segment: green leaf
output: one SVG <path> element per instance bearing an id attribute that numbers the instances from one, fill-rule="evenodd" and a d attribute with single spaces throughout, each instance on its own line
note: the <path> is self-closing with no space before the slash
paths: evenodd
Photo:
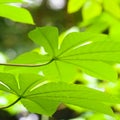
<path id="1" fill-rule="evenodd" d="M 74 78 L 77 72 L 76 67 L 76 66 L 70 64 L 64 63 L 65 62 L 55 60 L 55 61 L 52 62 L 48 64 L 42 66 L 34 67 L 28 67 L 12 66 L 8 66 L 4 67 L 4 72 L 15 74 L 20 73 L 35 73 L 44 75 L 47 80 L 52 81 L 64 81 L 69 82 L 74 81 Z M 49 62 L 50 60 L 51 62 L 51 57 L 48 55 L 42 55 L 35 52 L 29 52 L 25 53 L 19 56 L 14 60 L 9 63 L 13 64 L 17 64 L 21 65 L 25 64 L 29 66 L 30 64 L 34 66 L 35 65 L 41 64 L 41 65 Z M 35 59 L 30 59 L 33 58 Z"/>
<path id="2" fill-rule="evenodd" d="M 112 63 L 120 63 L 120 43 L 118 42 L 107 39 L 106 40 L 101 37 L 99 37 L 100 41 L 97 40 L 97 38 L 96 36 L 96 42 L 93 37 L 93 40 L 90 40 L 89 38 L 80 45 L 75 44 L 71 44 L 72 45 L 67 46 L 67 40 L 70 44 L 70 42 L 69 40 L 73 38 L 75 41 L 75 34 L 74 32 L 74 36 L 70 35 L 65 38 L 62 45 L 61 46 L 61 52 L 59 58 L 62 61 L 78 66 L 82 69 L 89 74 L 101 79 L 112 80 L 112 81 L 117 79 L 117 75 L 116 73 L 111 66 L 107 64 Z M 78 35 L 79 33 L 76 33 L 76 37 Z M 66 48 L 64 47 L 66 44 Z M 87 33 L 86 35 L 88 35 Z M 62 46 L 63 44 L 63 48 Z M 76 38 L 77 40 L 77 37 Z"/>
<path id="3" fill-rule="evenodd" d="M 46 48 L 45 49 L 49 54 L 48 56 L 39 54 L 37 55 L 30 53 L 28 55 L 24 55 L 20 57 L 16 58 L 17 59 L 11 62 L 20 64 L 23 63 L 27 63 L 35 65 L 39 63 L 41 64 L 44 63 L 51 61 L 50 63 L 43 66 L 34 67 L 30 68 L 24 67 L 5 67 L 6 71 L 12 73 L 10 72 L 16 73 L 27 72 L 31 72 L 39 74 L 41 71 L 45 75 L 46 79 L 52 81 L 58 81 L 60 80 L 69 82 L 73 81 L 77 71 L 78 66 L 80 69 L 97 78 L 105 80 L 109 80 L 113 81 L 117 79 L 117 74 L 114 70 L 109 64 L 112 63 L 119 63 L 120 61 L 120 57 L 119 59 L 120 53 L 120 43 L 110 40 L 110 38 L 106 35 L 89 33 L 89 32 L 82 32 L 71 33 L 65 37 L 60 47 L 60 49 L 56 48 L 58 47 L 57 41 L 55 41 L 56 36 L 56 33 L 54 39 L 52 39 L 51 33 L 55 32 L 57 30 L 51 27 L 43 27 L 42 28 L 38 28 L 33 31 L 29 34 L 35 42 L 41 45 Z M 47 37 L 48 30 L 50 28 L 50 32 L 48 36 Z M 42 36 L 42 40 L 38 37 Z M 47 40 L 45 36 L 46 34 L 47 38 Z M 51 41 L 54 40 L 54 42 Z M 35 58 L 33 59 L 30 58 Z"/>
<path id="4" fill-rule="evenodd" d="M 98 41 L 94 42 L 92 41 L 88 43 L 88 41 L 86 44 L 86 42 L 80 46 L 74 46 L 73 49 L 69 49 L 71 50 L 64 52 L 61 56 L 63 57 L 61 58 L 68 59 L 74 59 L 72 60 L 76 59 L 81 60 L 99 61 L 107 63 L 120 63 L 120 56 L 119 58 L 120 52 L 120 42 L 118 41 L 114 41 L 107 39 L 109 40 L 103 41 Z"/>
<path id="5" fill-rule="evenodd" d="M 97 22 L 95 22 L 86 28 L 86 32 L 100 33 L 101 33 L 108 29 L 109 26 L 107 22 L 98 20 L 101 18 L 99 18 L 95 21 Z"/>
<path id="6" fill-rule="evenodd" d="M 114 104 L 115 103 L 119 103 L 119 99 L 116 98 L 112 96 L 102 92 L 80 85 L 76 85 L 61 83 L 49 83 L 32 90 L 34 91 L 28 91 L 24 96 L 24 100 L 23 98 L 22 102 L 26 107 L 29 110 L 33 112 L 38 113 L 44 114 L 51 115 L 55 112 L 55 110 L 60 103 L 76 105 L 82 107 L 93 110 L 94 111 L 101 112 L 109 115 L 113 115 L 113 113 L 110 107 L 110 105 Z"/>
<path id="7" fill-rule="evenodd" d="M 33 20 L 28 10 L 26 10 L 26 9 L 14 6 L 5 4 L 0 4 L 0 16 L 3 17 L 7 18 L 16 22 L 26 23 L 30 24 L 34 24 Z"/>
<path id="8" fill-rule="evenodd" d="M 44 66 L 40 68 L 43 72 L 46 78 L 51 81 L 60 81 L 69 82 L 74 81 L 75 76 L 77 73 L 77 71 L 76 66 L 75 66 L 71 64 L 70 64 L 57 60 L 58 61 L 53 61 L 53 62 L 46 66 Z"/>
<path id="9" fill-rule="evenodd" d="M 48 52 L 51 56 L 55 57 L 56 54 L 58 50 L 58 30 L 54 27 L 47 26 L 45 27 L 37 28 L 29 33 L 29 37 L 37 44 L 44 47 L 46 52 Z"/>
<path id="10" fill-rule="evenodd" d="M 67 9 L 68 13 L 73 13 L 78 11 L 86 1 L 87 0 L 70 0 L 68 1 L 68 5 Z"/>
<path id="11" fill-rule="evenodd" d="M 104 0 L 103 3 L 104 9 L 111 14 L 118 18 L 120 18 L 120 12 L 119 1 L 117 0 L 112 1 L 114 0 Z"/>
<path id="12" fill-rule="evenodd" d="M 0 84 L 0 90 L 4 90 L 4 91 L 12 93 L 17 95 L 18 96 L 22 96 L 22 94 L 31 88 L 31 85 L 33 88 L 35 84 L 36 86 L 36 83 L 39 83 L 43 81 L 44 79 L 39 75 L 31 73 L 21 74 L 18 75 L 18 73 L 15 77 L 13 74 L 7 73 L 0 73 L 0 82 L 3 84 Z"/>
<path id="13" fill-rule="evenodd" d="M 120 27 L 120 23 L 118 24 L 112 25 L 109 30 L 109 34 L 112 39 L 112 40 L 119 41 L 120 39 L 120 33 L 119 29 Z"/>
<path id="14" fill-rule="evenodd" d="M 108 40 L 108 36 L 103 34 L 96 34 L 88 32 L 74 32 L 69 34 L 64 38 L 64 39 L 61 46 L 60 45 L 59 55 L 62 54 L 66 53 L 66 52 L 71 50 L 72 49 L 73 49 L 78 46 L 80 45 L 88 42 L 89 43 L 91 41 L 99 41 L 103 40 L 101 41 Z"/>
<path id="15" fill-rule="evenodd" d="M 12 93 L 16 93 L 18 91 L 16 91 L 18 84 L 17 85 L 16 80 L 14 76 L 10 74 L 2 73 L 0 73 L 0 90 L 4 90 L 4 91 Z"/>
<path id="16" fill-rule="evenodd" d="M 19 2 L 23 2 L 23 0 L 0 0 L 0 4 L 3 3 L 12 3 Z"/>
<path id="17" fill-rule="evenodd" d="M 102 11 L 102 7 L 101 6 L 98 2 L 92 0 L 88 0 L 90 1 L 87 1 L 83 7 L 82 11 L 82 15 L 84 20 L 89 20 L 93 18 L 95 18 L 95 17 L 100 15 Z"/>
<path id="18" fill-rule="evenodd" d="M 119 103 L 120 100 L 117 98 L 111 95 L 99 91 L 94 89 L 88 88 L 82 85 L 76 85 L 64 83 L 47 83 L 44 81 L 43 83 L 43 78 L 38 75 L 34 74 L 20 74 L 17 76 L 16 77 L 11 74 L 7 73 L 0 73 L 0 81 L 5 84 L 0 84 L 0 90 L 3 90 L 9 92 L 18 96 L 19 97 L 21 97 L 21 101 L 26 108 L 31 112 L 42 114 L 51 115 L 55 112 L 57 108 L 61 103 L 74 105 L 92 110 L 98 112 L 99 112 L 114 116 L 113 115 L 113 113 L 110 107 L 110 106 L 114 104 Z M 4 87 L 5 85 L 9 87 L 9 90 L 5 90 Z"/>
<path id="19" fill-rule="evenodd" d="M 74 56 L 73 59 L 69 59 L 65 60 L 64 59 L 60 61 L 62 61 L 68 63 L 72 65 L 76 65 L 74 66 L 78 67 L 86 73 L 97 78 L 104 80 L 113 81 L 117 80 L 118 76 L 114 69 L 109 65 L 103 62 L 97 61 L 88 60 L 84 60 L 74 59 Z"/>
<path id="20" fill-rule="evenodd" d="M 44 54 L 46 55 L 42 55 L 42 54 L 38 52 L 33 50 L 34 51 L 27 52 L 22 54 L 15 59 L 10 63 L 14 63 L 25 64 L 34 64 L 34 63 L 39 64 L 42 63 L 40 64 L 45 63 L 51 60 L 52 59 L 51 56 Z M 33 58 L 35 59 L 32 59 Z"/>

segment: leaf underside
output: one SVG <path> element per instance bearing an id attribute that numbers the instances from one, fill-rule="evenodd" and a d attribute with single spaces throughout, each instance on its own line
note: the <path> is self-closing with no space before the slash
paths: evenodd
<path id="1" fill-rule="evenodd" d="M 46 76 L 52 78 L 56 80 L 69 81 L 73 80 L 76 73 L 77 73 L 77 69 L 75 68 L 79 68 L 90 75 L 100 79 L 113 81 L 117 79 L 117 74 L 114 70 L 110 65 L 111 64 L 120 63 L 120 43 L 117 41 L 112 41 L 107 35 L 99 34 L 95 34 L 87 32 L 79 32 L 71 33 L 65 37 L 60 47 L 60 49 L 58 49 L 58 32 L 56 28 L 54 27 L 47 26 L 47 27 L 36 28 L 36 29 L 29 33 L 29 37 L 37 44 L 44 47 L 46 52 L 47 52 L 49 57 L 48 61 L 53 58 L 53 62 L 51 64 L 41 67 L 33 68 L 29 68 L 21 67 L 23 68 L 18 67 L 14 67 L 13 69 L 9 67 L 9 71 L 6 66 L 6 70 L 10 72 L 18 72 L 22 71 L 27 72 L 33 71 L 33 72 L 38 73 L 42 70 L 45 75 Z M 41 60 L 43 55 L 39 55 L 37 56 L 42 56 L 40 60 L 36 58 L 34 59 L 28 60 L 30 59 L 24 59 L 24 57 L 26 58 L 29 56 L 25 56 L 27 57 L 21 55 L 19 57 L 12 61 L 12 63 L 20 63 L 19 58 L 23 59 L 22 60 L 21 62 L 28 63 L 36 64 L 37 63 L 41 63 Z M 73 68 L 73 73 L 69 74 L 72 70 Z M 66 75 L 70 76 L 69 78 L 65 77 Z M 35 54 L 37 53 L 32 53 Z"/>
<path id="2" fill-rule="evenodd" d="M 31 112 L 33 112 L 41 114 L 51 115 L 55 112 L 57 108 L 61 103 L 66 104 L 70 104 L 75 105 L 99 112 L 101 112 L 109 115 L 113 115 L 113 113 L 110 107 L 112 104 L 119 103 L 119 99 L 116 98 L 108 94 L 89 88 L 86 87 L 82 85 L 77 85 L 69 84 L 61 82 L 56 83 L 52 82 L 53 83 L 47 83 L 43 84 L 44 82 L 40 76 L 33 74 L 21 74 L 15 78 L 14 75 L 5 73 L 1 73 L 0 75 L 0 79 L 3 84 L 0 84 L 0 89 L 13 94 L 17 95 L 17 96 L 22 98 L 21 101 L 26 108 Z"/>
<path id="3" fill-rule="evenodd" d="M 115 64 L 120 62 L 120 41 L 112 41 L 108 36 L 100 34 L 95 34 L 87 32 L 80 33 L 82 32 L 71 33 L 65 37 L 59 49 L 58 46 L 59 46 L 58 39 L 58 32 L 56 28 L 47 26 L 47 27 L 36 28 L 36 29 L 29 33 L 29 37 L 37 44 L 44 47 L 46 54 L 42 54 L 37 51 L 25 53 L 26 54 L 21 55 L 11 62 L 12 64 L 16 63 L 20 64 L 24 63 L 25 64 L 42 64 L 48 62 L 52 60 L 50 63 L 43 66 L 29 68 L 27 67 L 5 67 L 4 72 L 0 74 L 0 79 L 2 84 L 0 84 L 0 89 L 17 95 L 22 97 L 21 101 L 23 104 L 29 111 L 42 114 L 51 115 L 54 113 L 58 106 L 62 103 L 75 105 L 110 115 L 114 115 L 110 107 L 113 104 L 119 103 L 118 99 L 112 96 L 107 94 L 84 86 L 78 85 L 74 85 L 62 82 L 71 82 L 74 78 L 77 72 L 77 67 L 89 74 L 101 79 L 113 81 L 117 79 L 117 74 L 114 70 L 111 65 Z M 15 77 L 10 73 L 23 73 Z M 41 73 L 42 73 L 44 77 L 40 77 Z M 46 85 L 43 85 L 45 81 Z M 31 75 L 27 73 L 32 73 Z M 48 82 L 53 82 L 51 83 L 47 83 Z M 10 81 L 8 80 L 10 77 Z"/>

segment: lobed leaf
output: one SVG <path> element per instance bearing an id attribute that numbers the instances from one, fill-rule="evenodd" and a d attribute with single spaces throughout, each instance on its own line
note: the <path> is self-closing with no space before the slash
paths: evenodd
<path id="1" fill-rule="evenodd" d="M 116 98 L 112 96 L 102 92 L 80 85 L 76 85 L 63 83 L 50 83 L 43 85 L 32 91 L 28 91 L 25 95 L 23 100 L 22 101 L 22 102 L 27 108 L 29 110 L 36 113 L 40 113 L 44 114 L 51 115 L 55 112 L 55 110 L 60 103 L 76 105 L 82 107 L 93 110 L 94 111 L 101 112 L 109 115 L 113 115 L 113 113 L 110 107 L 110 105 L 115 103 L 119 103 L 119 99 Z M 28 104 L 29 102 L 30 104 L 30 105 Z"/>
<path id="2" fill-rule="evenodd" d="M 54 27 L 47 26 L 45 27 L 37 28 L 29 33 L 29 37 L 37 44 L 44 47 L 46 52 L 47 52 L 51 55 L 55 57 L 56 52 L 57 54 L 58 48 L 58 30 Z"/>
<path id="3" fill-rule="evenodd" d="M 113 41 L 106 35 L 89 33 L 89 32 L 82 32 L 71 33 L 65 37 L 60 47 L 60 49 L 58 49 L 58 43 L 57 39 L 58 33 L 55 27 L 43 27 L 42 28 L 38 28 L 29 33 L 30 38 L 38 44 L 43 46 L 48 53 L 48 55 L 43 55 L 37 54 L 39 55 L 34 55 L 32 52 L 27 55 L 26 54 L 21 57 L 16 58 L 12 63 L 29 63 L 35 65 L 38 63 L 44 63 L 46 60 L 49 64 L 43 66 L 39 66 L 35 68 L 28 68 L 22 67 L 24 68 L 16 67 L 16 68 L 9 71 L 5 66 L 7 72 L 22 72 L 20 71 L 27 72 L 33 72 L 38 73 L 42 71 L 46 78 L 50 80 L 51 81 L 60 81 L 58 80 L 67 81 L 72 81 L 77 71 L 77 67 L 91 75 L 100 79 L 113 81 L 117 79 L 117 74 L 114 70 L 110 64 L 120 63 L 120 45 L 119 41 Z M 55 33 L 55 37 L 52 38 L 53 31 Z M 29 57 L 29 54 L 33 55 Z M 50 63 L 48 61 L 52 60 Z M 47 37 L 47 33 L 49 33 L 48 35 Z M 30 58 L 34 57 L 34 59 Z"/>
<path id="4" fill-rule="evenodd" d="M 3 91 L 9 92 L 15 94 L 19 96 L 23 96 L 21 95 L 23 94 L 33 86 L 36 84 L 34 83 L 38 83 L 39 81 L 39 83 L 43 81 L 42 77 L 39 77 L 41 76 L 36 74 L 30 73 L 16 75 L 16 78 L 13 74 L 9 73 L 0 73 L 0 90 L 5 90 Z"/>
<path id="5" fill-rule="evenodd" d="M 113 96 L 108 94 L 94 89 L 88 88 L 82 85 L 80 85 L 68 84 L 63 82 L 53 83 L 55 82 L 49 83 L 45 82 L 43 78 L 38 75 L 34 74 L 19 74 L 19 75 L 15 77 L 15 76 L 9 73 L 0 73 L 0 82 L 4 83 L 2 84 L 0 84 L 0 90 L 6 91 L 16 95 L 21 98 L 22 99 L 20 99 L 24 106 L 31 112 L 42 114 L 45 114 L 50 116 L 55 112 L 57 108 L 61 103 L 66 104 L 76 105 L 77 106 L 86 108 L 94 111 L 99 112 L 113 116 L 114 115 L 112 109 L 109 107 L 112 105 L 120 102 L 120 100 L 117 98 Z M 9 89 L 5 88 L 6 85 L 7 87 L 8 85 Z"/>
<path id="6" fill-rule="evenodd" d="M 62 54 L 66 53 L 66 52 L 71 50 L 72 49 L 73 49 L 78 46 L 83 45 L 86 43 L 88 43 L 92 41 L 103 41 L 108 40 L 108 36 L 103 34 L 96 34 L 88 32 L 75 32 L 68 34 L 64 39 L 60 47 L 59 55 Z"/>
<path id="7" fill-rule="evenodd" d="M 9 92 L 18 96 L 19 97 L 21 97 L 21 101 L 26 108 L 31 112 L 42 114 L 45 114 L 50 116 L 55 112 L 57 108 L 61 103 L 66 104 L 70 104 L 89 109 L 94 111 L 99 112 L 113 116 L 113 113 L 110 107 L 110 106 L 114 104 L 119 103 L 120 100 L 117 98 L 108 94 L 99 91 L 94 89 L 88 88 L 82 85 L 79 85 L 69 84 L 62 82 L 54 83 L 49 83 L 43 79 L 43 78 L 36 74 L 19 74 L 19 75 L 15 77 L 15 76 L 9 73 L 0 73 L 0 82 L 4 83 L 2 84 L 0 84 L 0 90 L 5 90 L 3 91 Z"/>

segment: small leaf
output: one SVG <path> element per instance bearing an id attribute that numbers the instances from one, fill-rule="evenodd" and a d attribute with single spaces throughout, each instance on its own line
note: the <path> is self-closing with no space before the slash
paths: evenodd
<path id="1" fill-rule="evenodd" d="M 51 56 L 55 56 L 56 52 L 57 54 L 58 48 L 58 30 L 54 27 L 46 26 L 48 27 L 45 27 L 37 28 L 29 33 L 29 37 L 37 44 L 44 47 L 46 52 L 48 52 Z"/>
<path id="2" fill-rule="evenodd" d="M 89 20 L 95 18 L 95 17 L 100 15 L 102 11 L 102 7 L 101 6 L 98 2 L 90 0 L 88 1 L 87 1 L 83 7 L 82 11 L 82 15 L 84 20 Z"/>
<path id="3" fill-rule="evenodd" d="M 67 9 L 68 13 L 73 13 L 78 11 L 82 6 L 85 2 L 87 0 L 69 0 L 68 3 L 68 8 Z"/>
<path id="4" fill-rule="evenodd" d="M 28 10 L 27 10 L 23 8 L 17 7 L 10 5 L 4 4 L 0 4 L 0 16 L 3 17 L 10 19 L 16 22 L 26 23 L 30 24 L 34 24 L 33 20 Z"/>

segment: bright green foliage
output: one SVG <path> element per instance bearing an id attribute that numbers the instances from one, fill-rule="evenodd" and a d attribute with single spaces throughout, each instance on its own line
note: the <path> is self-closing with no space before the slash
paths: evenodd
<path id="1" fill-rule="evenodd" d="M 0 3 L 12 3 L 19 2 L 23 2 L 23 0 L 0 0 Z"/>
<path id="2" fill-rule="evenodd" d="M 58 36 L 58 32 L 57 28 L 53 27 L 45 27 L 41 28 L 37 28 L 29 33 L 29 37 L 37 44 L 41 46 L 45 46 L 44 47 L 46 51 L 47 52 L 54 57 L 55 57 L 56 54 L 58 50 L 58 40 L 57 42 Z"/>
<path id="3" fill-rule="evenodd" d="M 81 9 L 82 18 L 83 19 L 79 21 L 79 26 L 80 28 L 84 28 L 85 31 L 93 32 L 97 33 L 108 32 L 112 38 L 114 40 L 118 40 L 120 39 L 119 35 L 120 17 L 120 5 L 119 7 L 120 1 L 118 0 L 84 0 L 80 0 L 82 2 L 77 1 L 76 4 L 71 4 L 72 2 L 74 3 L 74 0 L 70 0 L 68 3 L 68 13 L 75 12 L 76 12 Z M 79 3 L 82 3 L 84 1 L 84 4 L 81 4 L 79 7 Z M 72 8 L 74 8 L 76 9 L 72 11 Z M 106 31 L 107 30 L 109 31 Z"/>
<path id="4" fill-rule="evenodd" d="M 109 115 L 113 115 L 112 111 L 110 108 L 111 103 L 119 103 L 119 100 L 113 97 L 102 92 L 81 86 L 77 85 L 73 85 L 66 83 L 62 82 L 71 82 L 76 74 L 77 67 L 89 74 L 101 79 L 113 81 L 117 79 L 117 75 L 116 73 L 110 64 L 120 63 L 120 42 L 116 41 L 112 41 L 107 35 L 88 33 L 90 32 L 79 32 L 71 33 L 65 37 L 59 48 L 58 37 L 58 30 L 54 27 L 45 27 L 37 28 L 29 33 L 29 37 L 37 44 L 45 48 L 45 55 L 39 48 L 19 56 L 14 60 L 10 62 L 13 64 L 24 64 L 28 65 L 28 67 L 18 67 L 20 66 L 12 67 L 5 67 L 5 73 L 0 73 L 0 79 L 2 83 L 0 89 L 9 92 L 13 93 L 22 98 L 21 100 L 24 105 L 28 110 L 32 112 L 44 114 L 49 115 L 53 114 L 57 108 L 59 104 L 63 103 L 66 104 L 70 104 L 86 108 L 91 109 L 95 111 L 104 113 Z M 22 73 L 19 75 L 15 77 L 11 74 Z M 53 83 L 48 83 L 44 85 L 42 85 L 48 81 Z M 34 67 L 29 67 L 31 63 Z M 45 76 L 41 78 L 39 75 Z M 36 63 L 39 66 L 35 67 Z M 55 84 L 54 82 L 59 82 Z"/>
<path id="5" fill-rule="evenodd" d="M 120 17 L 120 10 L 119 1 L 117 0 L 112 1 L 114 0 L 105 0 L 103 1 L 104 9 L 111 14 L 119 19 Z"/>
<path id="6" fill-rule="evenodd" d="M 69 13 L 73 13 L 79 10 L 85 2 L 87 0 L 69 0 L 68 4 L 68 8 L 67 8 Z"/>
<path id="7" fill-rule="evenodd" d="M 10 19 L 14 21 L 23 23 L 34 24 L 33 20 L 28 10 L 27 10 L 23 8 L 18 7 L 6 4 L 0 4 L 0 16 L 3 17 Z"/>
<path id="8" fill-rule="evenodd" d="M 17 67 L 16 69 L 11 69 L 12 71 L 17 72 L 23 71 L 26 72 L 31 71 L 39 73 L 41 70 L 49 79 L 49 77 L 56 81 L 57 80 L 68 81 L 73 80 L 74 77 L 76 73 L 76 68 L 78 67 L 89 74 L 95 77 L 105 80 L 109 80 L 113 81 L 117 79 L 117 74 L 109 64 L 110 63 L 120 63 L 120 57 L 119 59 L 120 53 L 120 43 L 110 40 L 106 35 L 98 34 L 94 34 L 86 32 L 82 33 L 76 32 L 77 33 L 72 33 L 65 37 L 62 44 L 61 45 L 59 50 L 58 47 L 58 41 L 57 39 L 58 33 L 55 27 L 43 27 L 42 28 L 38 28 L 29 33 L 30 38 L 38 44 L 43 46 L 48 53 L 49 55 L 48 60 L 46 55 L 40 55 L 39 57 L 39 53 L 34 59 L 30 59 L 29 54 L 34 55 L 38 54 L 37 53 L 31 53 L 23 55 L 15 59 L 12 63 L 22 63 L 41 64 L 46 62 L 52 60 L 50 64 L 48 64 L 45 66 L 40 66 L 36 68 L 21 68 Z M 6 67 L 7 72 L 8 71 L 8 67 Z M 56 36 L 53 36 L 53 32 L 54 34 Z M 67 79 L 67 75 L 69 76 Z M 9 69 L 11 68 L 10 66 Z"/>
<path id="9" fill-rule="evenodd" d="M 95 34 L 87 32 L 79 32 L 71 33 L 65 37 L 61 43 L 58 42 L 58 32 L 57 28 L 48 26 L 46 27 L 38 27 L 34 30 L 29 33 L 29 37 L 33 40 L 33 42 L 39 46 L 38 48 L 34 50 L 23 54 L 19 56 L 14 60 L 13 60 L 5 67 L 1 66 L 0 81 L 0 90 L 10 93 L 19 99 L 24 106 L 31 112 L 41 114 L 45 114 L 50 116 L 56 111 L 60 104 L 74 105 L 80 107 L 86 108 L 95 111 L 114 116 L 111 106 L 120 103 L 120 99 L 113 96 L 97 90 L 86 87 L 82 85 L 68 84 L 74 82 L 74 78 L 76 74 L 78 69 L 79 69 L 99 79 L 113 81 L 117 79 L 117 74 L 113 69 L 112 65 L 116 63 L 120 63 L 120 41 L 112 41 L 108 36 L 101 34 Z M 84 22 L 80 26 L 84 26 L 91 25 L 85 31 L 90 31 L 95 30 L 95 32 L 100 32 L 106 29 L 110 26 L 110 36 L 116 36 L 116 33 L 119 34 L 119 21 L 114 18 L 115 17 L 118 19 L 120 18 L 120 9 L 118 4 L 118 0 L 113 1 L 111 0 L 69 0 L 68 7 L 68 12 L 73 13 L 77 11 L 82 7 L 82 14 Z M 13 21 L 31 24 L 34 24 L 33 20 L 30 14 L 26 9 L 14 6 L 5 3 L 14 3 L 18 2 L 22 3 L 24 0 L 0 0 L 0 16 L 11 19 Z M 102 7 L 104 8 L 105 12 L 102 13 Z M 42 48 L 39 48 L 40 47 L 44 47 L 45 51 L 42 51 Z M 113 15 L 114 17 L 111 17 L 109 14 Z M 16 103 L 16 102 L 10 105 L 10 106 Z"/>
<path id="10" fill-rule="evenodd" d="M 33 74 L 21 74 L 19 75 L 15 78 L 12 74 L 0 73 L 0 77 L 2 84 L 0 84 L 0 89 L 14 94 L 21 98 L 21 101 L 23 104 L 29 111 L 41 114 L 52 115 L 56 110 L 59 104 L 60 105 L 62 103 L 67 104 L 71 104 L 87 108 L 87 109 L 91 109 L 95 111 L 104 113 L 109 115 L 113 115 L 113 113 L 110 107 L 110 105 L 117 103 L 119 103 L 119 99 L 116 98 L 112 96 L 96 90 L 80 85 L 75 85 L 64 83 L 51 83 L 43 84 L 42 81 L 43 80 L 40 76 Z"/>
<path id="11" fill-rule="evenodd" d="M 37 64 L 41 63 L 45 63 L 51 60 L 51 56 L 47 55 L 42 55 L 40 54 L 40 50 L 39 48 L 39 52 L 35 51 L 27 52 L 23 54 L 21 54 L 21 55 L 16 58 L 18 59 L 13 60 L 13 63 L 26 64 L 32 63 L 30 64 L 34 63 L 33 64 L 35 63 Z M 30 59 L 33 58 L 35 59 Z"/>
<path id="12" fill-rule="evenodd" d="M 89 0 L 90 1 L 86 2 L 82 10 L 83 18 L 84 20 L 88 20 L 100 15 L 102 11 L 102 7 L 101 6 L 97 1 Z"/>

